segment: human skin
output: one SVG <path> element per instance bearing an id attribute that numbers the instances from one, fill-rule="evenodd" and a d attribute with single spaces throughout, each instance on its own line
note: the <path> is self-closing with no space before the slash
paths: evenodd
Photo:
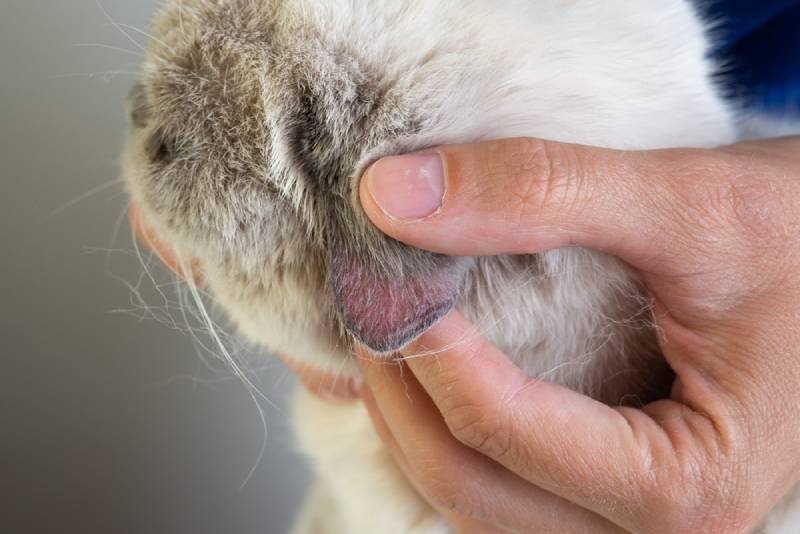
<path id="1" fill-rule="evenodd" d="M 800 478 L 800 424 L 793 412 L 800 403 L 799 383 L 800 255 L 800 138 L 786 138 L 706 150 L 616 151 L 522 139 L 440 148 L 446 184 L 424 183 L 408 188 L 408 176 L 431 176 L 414 172 L 415 163 L 431 168 L 429 160 L 386 159 L 370 168 L 360 190 L 363 208 L 380 229 L 405 242 L 442 253 L 468 255 L 531 253 L 573 244 L 618 255 L 639 270 L 652 296 L 662 350 L 678 376 L 671 397 L 639 409 L 608 407 L 547 382 L 526 377 L 485 340 L 469 333 L 472 326 L 454 312 L 404 352 L 435 351 L 437 358 L 415 358 L 401 363 L 413 372 L 361 359 L 366 383 L 360 390 L 378 431 L 413 484 L 463 532 L 739 532 L 754 523 Z M 355 396 L 359 384 L 342 385 L 321 374 L 294 365 L 307 387 L 319 394 L 341 400 Z M 170 268 L 183 275 L 174 255 L 132 205 L 131 222 L 139 237 Z M 405 190 L 420 202 L 402 212 Z M 387 215 L 375 199 L 387 206 L 415 220 Z M 191 265 L 194 279 L 202 284 L 201 266 Z M 381 175 L 396 187 L 380 187 Z M 425 190 L 440 198 L 420 199 Z"/>
<path id="2" fill-rule="evenodd" d="M 443 182 L 439 184 L 428 154 L 386 158 L 372 166 L 361 181 L 360 197 L 366 213 L 379 229 L 402 242 L 435 252 L 465 256 L 534 253 L 567 245 L 594 249 L 618 256 L 639 271 L 651 297 L 660 346 L 676 377 L 670 397 L 640 408 L 610 407 L 546 381 L 527 377 L 455 311 L 406 349 L 401 356 L 435 352 L 435 357 L 409 358 L 387 366 L 362 357 L 363 397 L 378 431 L 414 487 L 463 532 L 742 532 L 757 523 L 800 478 L 800 320 L 800 137 L 737 144 L 712 150 L 683 149 L 627 152 L 525 139 L 515 139 L 437 148 Z M 409 176 L 422 182 L 408 185 Z"/>

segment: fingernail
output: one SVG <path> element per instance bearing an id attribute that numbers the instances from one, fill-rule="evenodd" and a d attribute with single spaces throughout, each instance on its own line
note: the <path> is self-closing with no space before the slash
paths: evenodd
<path id="1" fill-rule="evenodd" d="M 442 205 L 445 189 L 443 165 L 439 154 L 430 152 L 410 155 L 386 157 L 380 160 L 369 169 L 367 179 L 368 190 L 375 201 L 388 216 L 403 220 L 422 219 L 435 213 Z"/>

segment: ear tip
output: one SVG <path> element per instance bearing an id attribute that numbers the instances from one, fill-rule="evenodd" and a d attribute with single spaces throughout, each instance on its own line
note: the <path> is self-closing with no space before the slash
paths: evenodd
<path id="1" fill-rule="evenodd" d="M 353 321 L 345 314 L 343 318 L 347 329 L 358 341 L 372 352 L 378 355 L 390 355 L 398 352 L 404 347 L 418 338 L 443 318 L 454 308 L 455 298 L 430 306 L 425 313 L 415 316 L 413 320 L 388 328 L 378 326 L 383 321 L 370 322 L 369 327 L 361 321 Z"/>
<path id="2" fill-rule="evenodd" d="M 345 248 L 339 248 L 331 252 L 331 287 L 340 320 L 347 331 L 366 347 L 379 354 L 392 354 L 417 338 L 447 314 L 455 305 L 459 297 L 468 265 L 468 261 L 419 251 L 413 258 L 404 247 L 397 250 L 397 257 L 403 264 L 403 272 L 388 274 L 382 271 L 377 261 L 370 255 L 354 255 Z"/>

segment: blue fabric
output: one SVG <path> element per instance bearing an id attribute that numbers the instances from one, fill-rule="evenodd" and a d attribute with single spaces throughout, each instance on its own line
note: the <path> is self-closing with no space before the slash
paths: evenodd
<path id="1" fill-rule="evenodd" d="M 725 67 L 723 75 L 731 95 L 745 100 L 749 105 L 771 111 L 800 111 L 800 0 L 698 0 L 700 7 L 711 20 L 720 24 L 713 53 Z"/>

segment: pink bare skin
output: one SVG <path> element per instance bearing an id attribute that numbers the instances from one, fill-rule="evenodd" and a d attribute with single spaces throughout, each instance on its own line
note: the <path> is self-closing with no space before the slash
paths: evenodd
<path id="1" fill-rule="evenodd" d="M 362 395 L 379 433 L 414 486 L 462 532 L 551 532 L 736 533 L 750 529 L 800 478 L 800 320 L 800 138 L 784 138 L 704 150 L 616 151 L 523 138 L 440 148 L 442 184 L 425 156 L 391 157 L 371 166 L 361 183 L 361 201 L 368 216 L 380 230 L 410 245 L 449 255 L 523 254 L 576 245 L 612 253 L 639 270 L 652 298 L 661 348 L 677 376 L 670 397 L 638 409 L 607 406 L 548 382 L 527 377 L 485 339 L 468 334 L 473 327 L 455 311 L 403 352 L 436 351 L 436 358 L 413 358 L 392 367 L 361 358 L 365 379 Z M 398 176 L 421 176 L 427 183 L 404 185 Z"/>

